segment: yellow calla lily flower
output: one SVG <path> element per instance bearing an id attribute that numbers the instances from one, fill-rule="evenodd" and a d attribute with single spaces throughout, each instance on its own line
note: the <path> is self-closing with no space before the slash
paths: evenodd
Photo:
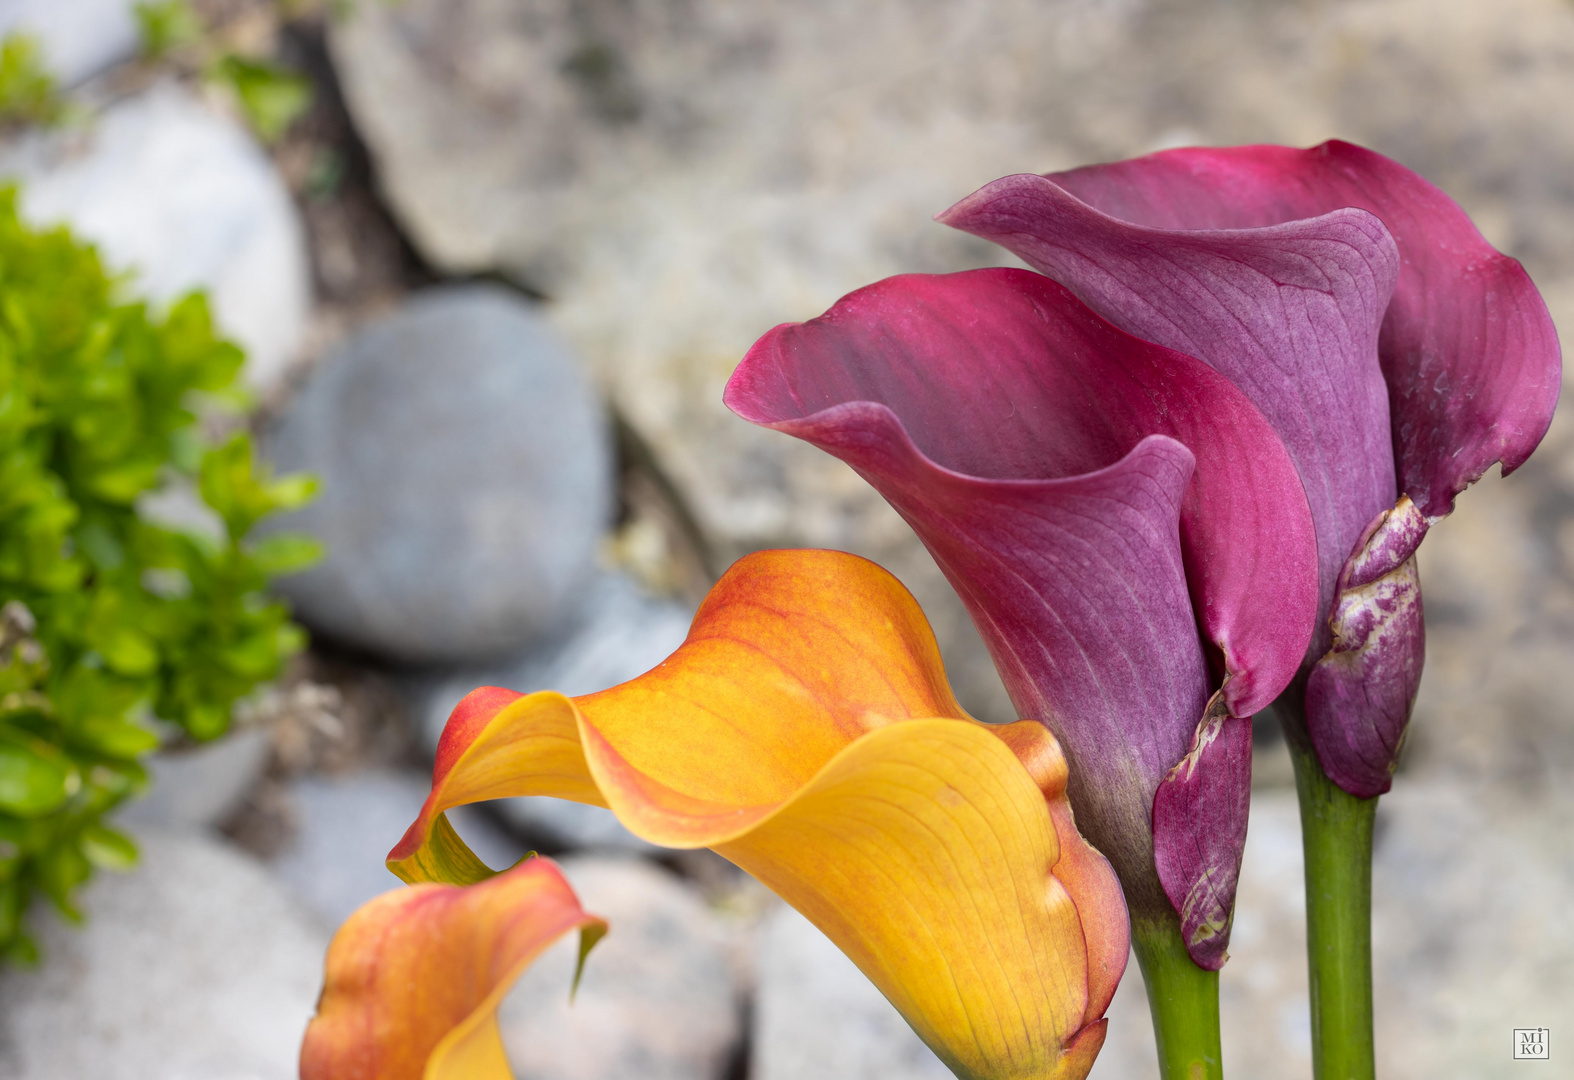
<path id="1" fill-rule="evenodd" d="M 550 691 L 523 696 L 490 687 L 475 691 L 455 709 L 439 745 L 433 790 L 420 816 L 389 856 L 389 867 L 407 881 L 475 882 L 491 874 L 448 825 L 443 811 L 462 804 L 508 796 L 551 795 L 610 808 L 636 835 L 669 848 L 711 847 L 757 877 L 805 915 L 851 957 L 957 1076 L 982 1080 L 1083 1078 L 1103 1041 L 1106 1008 L 1126 963 L 1129 930 L 1124 900 L 1110 865 L 1077 833 L 1065 794 L 1067 764 L 1051 733 L 1035 720 L 990 727 L 966 716 L 948 686 L 933 635 L 918 605 L 895 578 L 871 562 L 835 551 L 778 551 L 753 554 L 734 565 L 707 597 L 683 646 L 657 669 L 608 691 L 572 699 Z"/>
<path id="2" fill-rule="evenodd" d="M 507 1080 L 511 1077 L 495 1016 L 502 998 L 532 960 L 570 929 L 581 929 L 581 959 L 606 931 L 606 922 L 585 912 L 560 871 L 550 860 L 531 858 L 500 874 L 467 887 L 430 883 L 383 894 L 357 910 L 336 933 L 327 953 L 325 987 L 301 1049 L 301 1080 Z"/>

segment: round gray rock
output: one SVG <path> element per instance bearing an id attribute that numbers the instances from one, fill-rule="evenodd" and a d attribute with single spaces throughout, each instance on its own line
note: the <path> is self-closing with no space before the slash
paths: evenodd
<path id="1" fill-rule="evenodd" d="M 329 555 L 316 567 L 279 584 L 310 627 L 345 644 L 406 662 L 474 662 L 514 651 L 539 637 L 568 615 L 591 574 L 595 545 L 608 520 L 612 499 L 611 454 L 602 406 L 576 361 L 526 302 L 499 287 L 471 285 L 430 290 L 392 316 L 361 331 L 321 365 L 267 441 L 268 455 L 280 471 L 311 470 L 323 480 L 319 500 L 272 527 L 310 532 L 325 541 Z"/>

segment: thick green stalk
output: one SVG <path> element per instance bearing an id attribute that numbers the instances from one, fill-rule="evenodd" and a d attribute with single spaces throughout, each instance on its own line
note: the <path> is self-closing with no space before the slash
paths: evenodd
<path id="1" fill-rule="evenodd" d="M 1375 1080 L 1371 947 L 1371 874 L 1376 798 L 1362 799 L 1348 794 L 1325 775 L 1311 746 L 1285 723 L 1300 803 L 1305 865 L 1312 1043 L 1315 1080 Z"/>
<path id="2" fill-rule="evenodd" d="M 1172 916 L 1157 919 L 1133 918 L 1133 943 L 1144 978 L 1154 1026 L 1162 1080 L 1223 1080 L 1217 972 L 1201 969 L 1190 958 L 1184 946 L 1178 921 Z"/>

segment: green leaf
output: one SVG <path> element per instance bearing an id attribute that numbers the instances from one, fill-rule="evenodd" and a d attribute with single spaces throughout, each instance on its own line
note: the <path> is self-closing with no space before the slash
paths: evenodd
<path id="1" fill-rule="evenodd" d="M 270 503 L 270 510 L 285 511 L 299 508 L 315 498 L 320 488 L 320 481 L 315 475 L 300 473 L 280 478 L 267 487 L 267 496 Z"/>
<path id="2" fill-rule="evenodd" d="M 187 0 L 144 0 L 134 5 L 133 11 L 138 25 L 142 53 L 146 59 L 157 60 L 172 50 L 197 40 L 202 34 L 201 25 Z"/>
<path id="3" fill-rule="evenodd" d="M 0 742 L 0 809 L 23 817 L 35 817 L 53 810 L 65 802 L 71 793 L 71 780 L 75 774 L 69 765 L 52 757 L 45 757 L 24 746 Z"/>
<path id="4" fill-rule="evenodd" d="M 94 720 L 80 725 L 75 734 L 74 741 L 84 747 L 113 757 L 130 760 L 152 751 L 159 745 L 159 739 L 156 733 L 131 720 L 115 718 Z"/>
<path id="5" fill-rule="evenodd" d="M 119 627 L 96 642 L 98 650 L 109 667 L 116 673 L 130 677 L 139 677 L 151 674 L 158 667 L 159 654 L 155 644 L 144 634 L 129 627 Z"/>
<path id="6" fill-rule="evenodd" d="M 201 703 L 190 708 L 187 712 L 185 726 L 192 737 L 200 741 L 210 740 L 224 733 L 228 728 L 230 717 L 229 709 L 210 703 Z"/>
<path id="7" fill-rule="evenodd" d="M 54 124 L 61 119 L 65 110 L 52 78 L 43 62 L 41 49 L 36 39 L 26 34 L 11 32 L 0 43 L 0 123 Z"/>
<path id="8" fill-rule="evenodd" d="M 269 143 L 277 141 L 292 123 L 312 102 L 312 88 L 308 79 L 267 63 L 229 54 L 218 63 L 217 73 L 234 91 L 248 120 L 260 138 Z"/>
<path id="9" fill-rule="evenodd" d="M 129 837 L 100 823 L 93 823 L 84 828 L 81 835 L 82 850 L 91 863 L 100 867 L 121 870 L 129 869 L 136 863 L 138 856 L 137 846 Z"/>
<path id="10" fill-rule="evenodd" d="M 101 498 L 116 504 L 129 505 L 140 494 L 156 486 L 159 468 L 163 463 L 162 458 L 151 453 L 145 453 L 140 456 L 122 460 L 113 465 L 95 470 L 89 476 L 87 484 L 91 492 Z"/>
<path id="11" fill-rule="evenodd" d="M 238 675 L 259 681 L 276 675 L 280 660 L 277 638 L 270 631 L 255 634 L 223 647 L 218 652 L 218 657 L 226 669 Z"/>
<path id="12" fill-rule="evenodd" d="M 324 545 L 316 538 L 302 534 L 277 534 L 251 544 L 246 551 L 257 570 L 270 576 L 293 573 L 307 568 L 320 560 L 324 552 Z"/>

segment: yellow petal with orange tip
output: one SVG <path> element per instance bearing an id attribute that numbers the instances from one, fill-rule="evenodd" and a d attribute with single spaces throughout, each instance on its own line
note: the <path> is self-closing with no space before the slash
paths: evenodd
<path id="1" fill-rule="evenodd" d="M 1128 932 L 1124 900 L 1109 864 L 1077 835 L 1065 795 L 1066 763 L 1048 729 L 1032 720 L 995 728 L 968 718 L 949 690 L 933 635 L 917 604 L 895 578 L 868 561 L 833 551 L 775 551 L 740 559 L 708 595 L 683 646 L 658 668 L 619 687 L 574 699 L 550 692 L 521 696 L 493 688 L 478 690 L 457 707 L 440 744 L 432 795 L 388 862 L 405 880 L 471 880 L 486 872 L 441 815 L 452 806 L 497 797 L 549 794 L 608 807 L 638 836 L 667 847 L 711 847 L 759 878 L 810 919 L 853 959 L 956 1075 L 983 1080 L 1084 1077 L 1103 1038 L 1102 1016 L 1125 965 Z"/>
<path id="2" fill-rule="evenodd" d="M 495 1018 L 498 1005 L 527 965 L 567 931 L 581 930 L 581 960 L 606 929 L 605 921 L 586 913 L 556 865 L 547 859 L 531 858 L 482 882 L 465 886 L 429 883 L 385 893 L 358 909 L 336 933 L 327 953 L 325 987 L 301 1048 L 301 1080 L 512 1080 Z"/>

